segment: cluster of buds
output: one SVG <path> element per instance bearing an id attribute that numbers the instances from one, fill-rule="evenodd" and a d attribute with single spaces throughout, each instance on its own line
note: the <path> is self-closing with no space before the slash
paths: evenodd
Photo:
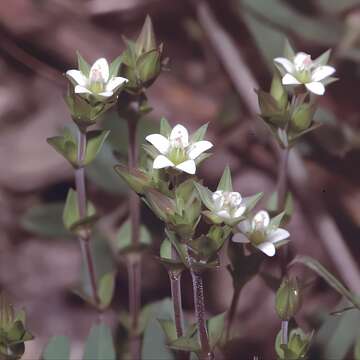
<path id="1" fill-rule="evenodd" d="M 287 359 L 295 360 L 299 360 L 306 359 L 311 343 L 313 335 L 313 332 L 309 334 L 305 334 L 299 327 L 290 331 L 288 344 L 281 344 L 281 334 L 279 333 L 276 340 L 276 344 L 275 348 L 277 355 L 280 360 L 289 360 Z"/>
<path id="2" fill-rule="evenodd" d="M 316 109 L 315 97 L 325 94 L 325 86 L 336 80 L 332 75 L 336 72 L 334 67 L 327 65 L 330 55 L 330 51 L 327 51 L 314 60 L 312 60 L 310 55 L 303 52 L 295 53 L 291 46 L 287 43 L 284 57 L 274 58 L 275 68 L 272 82 L 270 92 L 259 90 L 258 95 L 261 117 L 269 127 L 281 145 L 286 148 L 292 146 L 296 141 L 300 137 L 306 133 L 313 130 L 319 126 L 314 120 L 314 116 Z"/>
<path id="3" fill-rule="evenodd" d="M 168 60 L 163 58 L 163 47 L 162 42 L 159 46 L 156 41 L 152 22 L 149 16 L 147 16 L 141 32 L 136 41 L 134 41 L 124 38 L 127 47 L 122 56 L 122 60 L 120 68 L 120 74 L 129 80 L 125 90 L 131 94 L 137 95 L 143 92 L 143 90 L 151 85 L 159 75 L 161 71 L 166 64 Z"/>
<path id="4" fill-rule="evenodd" d="M 25 342 L 33 339 L 32 335 L 26 328 L 26 315 L 23 309 L 17 312 L 16 312 L 11 304 L 7 300 L 4 294 L 0 294 L 0 358 L 11 360 L 20 359 L 25 350 Z"/>

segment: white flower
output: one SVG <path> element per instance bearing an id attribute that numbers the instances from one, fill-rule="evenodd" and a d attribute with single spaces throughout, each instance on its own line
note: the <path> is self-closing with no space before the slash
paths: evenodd
<path id="1" fill-rule="evenodd" d="M 110 76 L 109 64 L 105 58 L 99 58 L 91 67 L 88 76 L 79 70 L 68 70 L 66 74 L 74 83 L 74 93 L 82 95 L 86 95 L 90 94 L 98 96 L 101 98 L 108 98 L 114 95 L 121 85 L 122 85 L 129 80 L 122 77 Z"/>
<path id="2" fill-rule="evenodd" d="M 232 239 L 234 242 L 243 243 L 250 243 L 257 248 L 267 255 L 271 257 L 275 255 L 276 251 L 275 244 L 288 238 L 290 235 L 288 231 L 284 229 L 275 227 L 271 225 L 269 214 L 265 211 L 261 210 L 253 217 L 252 221 L 246 220 L 240 223 L 238 227 L 241 232 L 234 235 Z"/>
<path id="3" fill-rule="evenodd" d="M 214 210 L 213 212 L 218 216 L 223 219 L 228 220 L 236 219 L 240 217 L 245 213 L 246 207 L 242 201 L 242 197 L 240 193 L 236 192 L 230 192 L 221 190 L 217 190 L 212 194 L 212 198 Z"/>
<path id="4" fill-rule="evenodd" d="M 178 123 L 172 130 L 168 138 L 160 134 L 152 134 L 147 136 L 146 140 L 152 144 L 160 153 L 155 159 L 153 165 L 153 169 L 159 169 L 171 167 L 189 174 L 195 174 L 196 170 L 196 164 L 194 160 L 199 157 L 199 155 L 211 148 L 213 145 L 211 142 L 202 140 L 194 143 L 189 142 L 189 135 L 187 129 Z"/>
<path id="5" fill-rule="evenodd" d="M 303 52 L 297 53 L 292 61 L 283 57 L 274 58 L 275 63 L 281 66 L 280 70 L 283 74 L 282 83 L 284 85 L 296 85 L 303 84 L 311 92 L 317 95 L 323 95 L 325 92 L 325 87 L 322 81 L 332 75 L 335 71 L 334 67 L 326 65 L 320 65 L 317 61 L 313 61 L 310 55 Z"/>

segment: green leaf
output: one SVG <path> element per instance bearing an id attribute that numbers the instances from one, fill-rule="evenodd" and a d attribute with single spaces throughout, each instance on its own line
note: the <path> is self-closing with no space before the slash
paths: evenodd
<path id="1" fill-rule="evenodd" d="M 359 5 L 359 0 L 340 0 L 342 1 L 336 0 L 318 0 L 316 4 L 319 4 L 324 12 L 335 13 L 341 13 L 345 11 L 349 10 L 353 7 Z"/>
<path id="2" fill-rule="evenodd" d="M 169 137 L 172 130 L 172 128 L 167 119 L 163 117 L 162 117 L 160 121 L 160 134 L 166 137 Z"/>
<path id="3" fill-rule="evenodd" d="M 63 213 L 63 220 L 65 228 L 72 231 L 76 231 L 76 227 L 77 228 L 83 225 L 89 224 L 94 221 L 96 216 L 96 212 L 94 207 L 89 201 L 87 208 L 87 216 L 82 219 L 80 218 L 77 200 L 77 195 L 76 191 L 71 188 L 70 187 L 67 197 Z"/>
<path id="4" fill-rule="evenodd" d="M 212 192 L 206 187 L 205 187 L 199 183 L 195 182 L 194 181 L 194 185 L 196 188 L 202 201 L 207 208 L 212 211 L 214 210 L 214 207 L 212 199 Z"/>
<path id="5" fill-rule="evenodd" d="M 90 68 L 90 66 L 81 55 L 79 51 L 77 51 L 78 68 L 85 76 L 89 76 L 91 66 Z"/>
<path id="6" fill-rule="evenodd" d="M 116 356 L 111 332 L 110 328 L 106 325 L 102 323 L 92 326 L 90 333 L 86 341 L 84 355 L 83 360 L 116 360 Z"/>
<path id="7" fill-rule="evenodd" d="M 172 259 L 172 247 L 171 243 L 168 239 L 164 239 L 162 243 L 161 242 L 160 253 L 160 257 L 164 259 Z"/>
<path id="8" fill-rule="evenodd" d="M 223 174 L 218 185 L 217 190 L 220 190 L 230 192 L 233 190 L 232 185 L 231 174 L 229 166 L 226 166 L 224 170 Z"/>
<path id="9" fill-rule="evenodd" d="M 140 78 L 143 83 L 147 83 L 152 81 L 160 72 L 161 68 L 161 60 L 160 62 L 161 55 L 158 49 L 154 49 L 141 55 L 137 60 L 136 65 L 138 72 Z"/>
<path id="10" fill-rule="evenodd" d="M 355 306 L 360 310 L 360 301 L 357 296 L 353 294 L 333 275 L 321 264 L 316 260 L 308 256 L 297 256 L 288 266 L 292 266 L 296 264 L 300 264 L 304 265 L 315 272 L 321 277 L 336 291 L 343 296 L 348 300 Z"/>
<path id="11" fill-rule="evenodd" d="M 210 345 L 212 349 L 217 345 L 220 340 L 222 336 L 225 324 L 225 313 L 226 315 L 225 311 L 224 313 L 217 315 L 216 316 L 209 319 L 208 318 L 207 325 Z"/>
<path id="12" fill-rule="evenodd" d="M 191 137 L 191 141 L 192 143 L 196 142 L 201 141 L 203 140 L 207 131 L 208 125 L 208 123 L 207 123 L 203 125 L 193 133 Z"/>
<path id="13" fill-rule="evenodd" d="M 69 129 L 65 128 L 62 136 L 58 136 L 52 137 L 47 139 L 48 144 L 50 145 L 69 162 L 72 166 L 77 167 L 77 143 Z"/>
<path id="14" fill-rule="evenodd" d="M 292 60 L 295 56 L 295 52 L 289 40 L 286 37 L 284 47 L 284 57 L 285 57 L 290 60 Z"/>
<path id="15" fill-rule="evenodd" d="M 53 336 L 47 344 L 43 351 L 42 356 L 42 360 L 69 360 L 70 358 L 70 344 L 69 339 L 65 336 Z"/>
<path id="16" fill-rule="evenodd" d="M 132 230 L 131 223 L 130 219 L 123 223 L 118 232 L 116 238 L 115 246 L 118 251 L 123 251 L 128 248 L 131 247 L 132 243 Z M 151 237 L 150 233 L 146 227 L 144 226 L 146 225 L 141 225 L 140 230 L 140 235 L 139 240 L 141 245 L 149 246 L 151 243 Z"/>
<path id="17" fill-rule="evenodd" d="M 142 359 L 147 360 L 171 360 L 175 359 L 173 353 L 168 349 L 167 345 L 167 339 L 161 328 L 158 318 L 165 319 L 170 319 L 172 316 L 172 301 L 168 298 L 158 301 L 151 304 L 148 310 L 149 312 L 147 315 L 147 324 L 144 331 L 142 347 Z"/>
<path id="18" fill-rule="evenodd" d="M 176 326 L 173 320 L 163 319 L 158 319 L 158 323 L 159 322 L 162 329 L 166 336 L 168 344 L 176 340 L 177 338 Z"/>
<path id="19" fill-rule="evenodd" d="M 263 196 L 263 193 L 261 192 L 258 193 L 252 196 L 246 197 L 245 196 L 242 200 L 242 203 L 244 203 L 246 207 L 246 212 L 248 212 L 252 210 L 257 204 Z"/>
<path id="20" fill-rule="evenodd" d="M 3 291 L 1 294 L 0 292 L 0 329 L 7 330 L 12 324 L 14 320 L 14 316 L 15 316 L 13 307 L 8 300 L 7 297 Z"/>
<path id="21" fill-rule="evenodd" d="M 110 65 L 109 70 L 109 77 L 110 79 L 113 77 L 117 77 L 119 72 L 119 69 L 121 65 L 122 61 L 122 54 L 114 59 Z"/>
<path id="22" fill-rule="evenodd" d="M 356 360 L 360 360 L 360 335 L 359 335 L 354 348 L 354 359 Z"/>
<path id="23" fill-rule="evenodd" d="M 176 205 L 174 200 L 164 195 L 158 191 L 154 189 L 149 189 L 145 191 L 147 203 L 155 214 L 161 220 L 165 222 L 169 221 L 169 216 L 174 215 L 176 211 Z"/>
<path id="24" fill-rule="evenodd" d="M 48 204 L 40 204 L 28 209 L 21 219 L 20 223 L 23 228 L 27 231 L 42 237 L 52 237 L 67 238 L 72 236 L 70 232 L 65 228 L 62 219 L 62 215 L 64 207 L 64 203 L 50 203 Z"/>
<path id="25" fill-rule="evenodd" d="M 128 187 L 120 181 L 118 176 L 113 169 L 118 161 L 113 154 L 112 150 L 109 144 L 106 141 L 95 159 L 86 169 L 86 174 L 90 181 L 92 182 L 100 188 L 107 192 L 117 194 L 122 194 L 127 193 Z"/>
<path id="26" fill-rule="evenodd" d="M 101 309 L 106 309 L 111 303 L 113 297 L 115 285 L 115 272 L 109 272 L 102 276 L 99 282 L 99 289 L 98 293 L 100 301 L 101 307 Z"/>
<path id="27" fill-rule="evenodd" d="M 110 132 L 109 130 L 91 130 L 93 131 L 88 131 L 86 134 L 87 141 L 85 158 L 84 165 L 87 165 L 91 163 L 96 157 L 100 151 L 104 143 Z"/>
<path id="28" fill-rule="evenodd" d="M 282 222 L 283 218 L 285 214 L 285 212 L 281 212 L 281 213 L 274 217 L 270 220 L 269 228 L 274 229 L 275 229 L 279 228 Z"/>

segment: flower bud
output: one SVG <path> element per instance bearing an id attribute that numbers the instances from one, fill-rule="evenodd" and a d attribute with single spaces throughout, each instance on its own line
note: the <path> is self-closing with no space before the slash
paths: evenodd
<path id="1" fill-rule="evenodd" d="M 291 119 L 291 128 L 296 131 L 299 132 L 306 130 L 311 125 L 313 118 L 315 110 L 314 106 L 310 104 L 305 103 L 300 105 L 296 108 L 292 114 Z"/>
<path id="2" fill-rule="evenodd" d="M 285 278 L 282 283 L 276 294 L 275 305 L 277 313 L 280 319 L 284 321 L 289 320 L 295 316 L 301 305 L 301 299 L 300 288 L 296 279 L 297 278 Z"/>
<path id="3" fill-rule="evenodd" d="M 149 176 L 144 172 L 140 170 L 136 169 L 132 169 L 125 166 L 121 164 L 117 164 L 114 168 L 116 172 L 135 192 L 139 194 L 143 194 L 148 187 L 150 186 L 151 182 L 151 180 Z"/>
<path id="4" fill-rule="evenodd" d="M 285 110 L 288 104 L 288 95 L 282 84 L 280 75 L 279 74 L 277 70 L 275 70 L 271 85 L 270 93 L 272 96 L 276 101 L 278 106 L 280 110 Z"/>
<path id="5" fill-rule="evenodd" d="M 136 51 L 139 55 L 150 51 L 156 49 L 156 40 L 153 26 L 152 21 L 149 15 L 147 15 L 144 24 L 135 44 L 136 48 Z"/>

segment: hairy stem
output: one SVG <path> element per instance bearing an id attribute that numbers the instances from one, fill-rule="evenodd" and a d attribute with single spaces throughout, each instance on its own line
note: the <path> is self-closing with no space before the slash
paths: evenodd
<path id="1" fill-rule="evenodd" d="M 235 286 L 234 289 L 233 295 L 230 307 L 228 314 L 228 320 L 226 334 L 226 341 L 229 341 L 232 325 L 235 317 L 236 310 L 240 296 L 241 288 L 240 286 Z"/>
<path id="2" fill-rule="evenodd" d="M 281 344 L 283 344 L 287 345 L 288 343 L 288 322 L 287 320 L 283 320 L 281 323 Z"/>
<path id="3" fill-rule="evenodd" d="M 77 197 L 77 202 L 79 211 L 79 215 L 81 219 L 86 217 L 87 213 L 87 199 L 85 181 L 85 171 L 83 163 L 85 159 L 86 151 L 86 131 L 79 128 L 78 131 L 78 149 L 77 158 L 79 166 L 75 171 L 75 181 Z M 91 288 L 93 300 L 96 305 L 99 305 L 95 268 L 90 246 L 90 231 L 85 229 L 79 237 L 79 240 L 83 259 L 90 281 Z"/>
<path id="4" fill-rule="evenodd" d="M 211 349 L 206 325 L 205 314 L 204 292 L 202 274 L 194 269 L 191 269 L 191 274 L 192 278 L 194 299 L 195 313 L 198 327 L 198 331 L 201 349 L 201 359 L 206 360 L 210 360 L 215 359 L 214 354 Z"/>

